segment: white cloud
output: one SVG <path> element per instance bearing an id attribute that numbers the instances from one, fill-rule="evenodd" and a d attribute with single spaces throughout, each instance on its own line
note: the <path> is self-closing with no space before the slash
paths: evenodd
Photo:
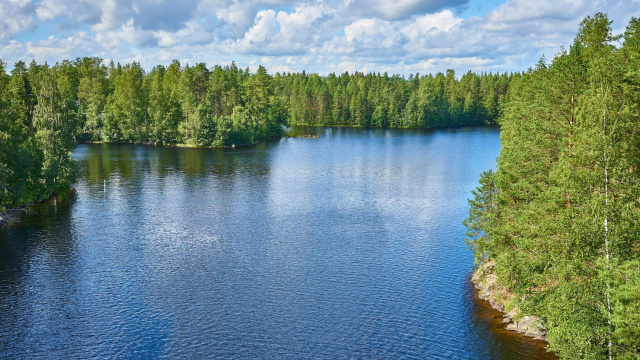
<path id="1" fill-rule="evenodd" d="M 616 31 L 623 31 L 631 16 L 640 16 L 640 0 L 549 0 L 533 2 L 526 0 L 507 0 L 481 17 L 460 18 L 455 8 L 467 4 L 468 0 L 253 0 L 185 0 L 178 3 L 171 0 L 76 0 L 0 0 L 0 55 L 10 65 L 17 60 L 55 61 L 80 56 L 98 56 L 122 62 L 138 60 L 147 68 L 178 58 L 190 63 L 227 64 L 236 59 L 239 66 L 266 64 L 270 71 L 342 72 L 347 71 L 386 71 L 390 73 L 435 72 L 455 68 L 459 74 L 468 71 L 508 71 L 523 70 L 534 64 L 542 54 L 552 57 L 562 45 L 570 45 L 582 19 L 599 11 L 608 13 Z M 55 29 L 41 39 L 44 29 Z"/>
<path id="2" fill-rule="evenodd" d="M 398 55 L 404 53 L 403 45 L 406 39 L 397 30 L 397 25 L 384 20 L 374 19 L 363 19 L 355 22 L 345 28 L 345 39 L 349 42 L 351 53 L 369 57 L 387 57 L 391 54 Z"/>
<path id="3" fill-rule="evenodd" d="M 335 12 L 321 4 L 316 6 L 300 5 L 290 12 L 285 11 L 263 10 L 257 14 L 253 24 L 239 40 L 227 43 L 227 50 L 232 52 L 236 51 L 243 54 L 270 55 L 299 55 L 305 52 L 313 52 L 314 45 L 330 39 L 334 31 L 331 30 L 332 22 Z"/>
<path id="4" fill-rule="evenodd" d="M 278 12 L 277 19 L 282 34 L 287 41 L 295 40 L 298 37 L 314 33 L 313 29 L 315 21 L 323 16 L 325 11 L 322 5 L 313 6 L 305 5 L 301 5 L 296 7 L 294 12 L 290 13 L 283 11 Z"/>
<path id="5" fill-rule="evenodd" d="M 353 0 L 348 2 L 348 11 L 361 14 L 368 17 L 375 17 L 387 20 L 394 20 L 405 19 L 415 15 L 438 12 L 446 8 L 454 8 L 466 4 L 469 0 Z"/>
<path id="6" fill-rule="evenodd" d="M 286 65 L 278 65 L 274 66 L 271 66 L 267 67 L 269 72 L 272 74 L 278 73 L 282 74 L 289 73 L 294 73 L 297 71 L 292 68 Z"/>
<path id="7" fill-rule="evenodd" d="M 491 24 L 516 24 L 536 20 L 553 21 L 562 20 L 566 21 L 575 19 L 579 14 L 588 8 L 597 7 L 597 2 L 578 0 L 561 0 L 544 2 L 540 1 L 510 0 L 497 8 L 488 14 L 487 19 Z"/>
<path id="8" fill-rule="evenodd" d="M 421 37 L 431 34 L 431 35 L 443 32 L 448 32 L 454 27 L 462 23 L 463 19 L 457 17 L 449 10 L 445 10 L 441 12 L 433 14 L 429 14 L 417 17 L 411 22 L 399 30 L 411 41 L 419 41 Z"/>
<path id="9" fill-rule="evenodd" d="M 215 16 L 226 25 L 224 31 L 225 36 L 227 32 L 229 36 L 237 37 L 242 36 L 251 26 L 253 24 L 256 12 L 253 8 L 238 3 L 234 3 L 226 7 L 216 8 Z"/>
<path id="10" fill-rule="evenodd" d="M 168 48 L 180 45 L 198 45 L 210 43 L 213 39 L 211 33 L 207 30 L 205 26 L 195 21 L 189 21 L 185 27 L 175 32 L 161 30 L 153 33 L 157 40 L 158 47 Z"/>
<path id="11" fill-rule="evenodd" d="M 65 16 L 69 17 L 70 13 L 67 6 L 63 2 L 55 0 L 43 0 L 37 5 L 36 12 L 38 19 L 42 21 L 46 21 L 53 20 L 61 16 Z"/>
<path id="12" fill-rule="evenodd" d="M 13 40 L 0 49 L 0 53 L 9 57 L 16 61 L 20 59 L 27 62 L 34 58 L 39 63 L 47 62 L 51 64 L 67 59 L 71 59 L 80 56 L 92 56 L 95 54 L 101 55 L 99 46 L 85 33 L 80 32 L 72 36 L 65 38 L 56 38 L 52 36 L 48 38 L 34 42 L 29 42 L 23 43 Z M 76 53 L 77 49 L 83 49 L 81 54 Z M 8 64 L 13 66 L 13 63 Z"/>
<path id="13" fill-rule="evenodd" d="M 117 0 L 106 0 L 101 3 L 100 10 L 101 13 L 99 22 L 91 25 L 91 29 L 96 32 L 104 32 L 113 30 L 123 25 L 123 16 L 128 12 L 115 1 Z M 132 18 L 127 18 L 126 21 L 128 22 Z"/>
<path id="14" fill-rule="evenodd" d="M 137 47 L 143 47 L 152 46 L 157 44 L 157 40 L 153 32 L 147 30 L 143 30 L 138 27 L 134 26 L 133 19 L 130 19 L 126 24 L 122 25 L 120 29 L 113 31 L 101 32 L 96 35 L 96 41 L 104 48 L 116 48 L 123 45 L 133 45 Z"/>
<path id="15" fill-rule="evenodd" d="M 4 0 L 0 2 L 0 24 L 0 41 L 2 41 L 13 38 L 18 33 L 24 31 L 34 31 L 36 24 L 33 17 L 34 8 L 33 3 L 29 0 Z"/>
<path id="16" fill-rule="evenodd" d="M 261 10 L 256 16 L 253 26 L 245 33 L 244 38 L 240 41 L 239 45 L 242 49 L 266 42 L 267 38 L 271 38 L 277 31 L 276 14 L 275 10 Z"/>

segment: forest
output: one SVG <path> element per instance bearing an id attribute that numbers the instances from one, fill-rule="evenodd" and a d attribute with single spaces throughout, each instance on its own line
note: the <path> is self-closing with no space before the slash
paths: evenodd
<path id="1" fill-rule="evenodd" d="M 484 172 L 470 204 L 467 241 L 478 262 L 495 261 L 494 271 L 500 283 L 516 296 L 509 307 L 518 307 L 523 313 L 539 316 L 548 330 L 549 349 L 563 359 L 638 359 L 640 355 L 640 190 L 640 19 L 633 18 L 621 36 L 612 36 L 611 22 L 606 15 L 599 13 L 583 20 L 573 43 L 569 49 L 562 49 L 548 65 L 543 58 L 535 67 L 510 84 L 508 100 L 503 104 L 500 120 L 502 145 L 497 170 Z"/>
<path id="2" fill-rule="evenodd" d="M 204 63 L 183 66 L 176 59 L 167 67 L 159 65 L 147 72 L 136 62 L 124 65 L 105 62 L 101 59 L 86 57 L 53 65 L 17 62 L 8 75 L 4 63 L 0 61 L 0 210 L 36 202 L 70 186 L 76 175 L 70 153 L 77 142 L 131 143 L 144 144 L 215 147 L 247 145 L 282 136 L 283 126 L 296 124 L 334 126 L 424 128 L 495 124 L 510 83 L 522 74 L 467 73 L 458 78 L 453 70 L 428 76 L 412 75 L 408 78 L 369 73 L 360 73 L 322 76 L 304 73 L 270 75 L 261 65 L 254 74 L 235 65 L 207 67 Z"/>

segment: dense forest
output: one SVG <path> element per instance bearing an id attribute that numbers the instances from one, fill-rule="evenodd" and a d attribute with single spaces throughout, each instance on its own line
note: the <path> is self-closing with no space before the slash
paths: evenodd
<path id="1" fill-rule="evenodd" d="M 306 73 L 281 75 L 277 73 L 274 79 L 275 92 L 288 109 L 290 123 L 299 125 L 346 126 L 409 128 L 426 128 L 494 124 L 499 114 L 500 106 L 504 101 L 510 82 L 521 74 L 501 74 L 483 73 L 479 75 L 469 71 L 458 79 L 453 70 L 448 70 L 446 74 L 440 73 L 426 76 L 412 75 L 407 79 L 399 76 L 391 76 L 380 74 L 345 73 L 339 76 L 332 74 L 326 77 Z"/>
<path id="2" fill-rule="evenodd" d="M 70 85 L 65 77 L 58 75 L 58 70 L 45 67 L 39 69 L 40 79 L 35 87 L 34 73 L 30 73 L 18 65 L 9 78 L 5 72 L 4 64 L 0 61 L 0 212 L 7 207 L 34 203 L 47 198 L 54 192 L 68 189 L 75 180 L 76 174 L 75 164 L 69 156 L 75 144 L 74 140 L 77 117 L 73 110 L 75 106 L 71 97 L 64 96 L 70 91 Z"/>
<path id="3" fill-rule="evenodd" d="M 282 136 L 283 125 L 292 124 L 379 127 L 418 127 L 423 128 L 488 124 L 495 123 L 511 81 L 522 76 L 518 74 L 467 73 L 458 79 L 453 70 L 434 75 L 404 77 L 361 73 L 322 76 L 307 73 L 269 75 L 262 65 L 254 74 L 235 65 L 209 67 L 202 63 L 191 66 L 174 61 L 167 67 L 160 65 L 147 72 L 137 63 L 106 65 L 100 58 L 80 58 L 73 61 L 64 61 L 55 65 L 17 62 L 9 75 L 5 70 L 5 64 L 0 62 L 0 209 L 31 203 L 44 199 L 54 192 L 68 187 L 75 177 L 74 165 L 69 156 L 75 142 L 93 142 L 196 146 L 228 146 L 245 145 Z"/>
<path id="4" fill-rule="evenodd" d="M 493 260 L 498 280 L 515 295 L 515 305 L 525 313 L 540 316 L 548 330 L 550 349 L 564 359 L 639 359 L 640 353 L 640 208 L 640 19 L 632 19 L 621 37 L 612 35 L 611 24 L 606 15 L 600 13 L 584 19 L 572 46 L 556 55 L 549 65 L 544 60 L 511 84 L 500 121 L 502 146 L 497 170 L 484 173 L 471 203 L 467 241 L 479 261 Z"/>

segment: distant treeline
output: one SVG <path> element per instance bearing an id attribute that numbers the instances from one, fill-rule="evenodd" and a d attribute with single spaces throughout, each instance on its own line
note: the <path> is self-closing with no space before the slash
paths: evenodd
<path id="1" fill-rule="evenodd" d="M 424 128 L 489 124 L 495 123 L 512 79 L 522 77 L 518 74 L 467 73 L 458 80 L 453 70 L 433 75 L 404 77 L 361 73 L 322 76 L 307 73 L 269 75 L 262 65 L 254 74 L 235 65 L 209 67 L 202 63 L 191 66 L 174 61 L 167 67 L 159 65 L 147 73 L 138 63 L 106 65 L 101 58 L 85 58 L 63 61 L 54 65 L 17 62 L 8 76 L 5 70 L 6 65 L 0 61 L 0 209 L 41 200 L 52 192 L 66 188 L 73 182 L 75 174 L 73 163 L 68 156 L 75 142 L 139 143 L 163 145 L 210 146 L 227 146 L 244 145 L 282 136 L 283 126 L 288 124 Z"/>
<path id="2" fill-rule="evenodd" d="M 334 74 L 324 77 L 314 74 L 308 75 L 304 72 L 297 74 L 276 75 L 273 79 L 276 95 L 287 105 L 290 123 L 301 125 L 347 126 L 407 128 L 426 128 L 494 124 L 500 113 L 500 105 L 504 102 L 510 82 L 521 74 L 504 74 L 483 73 L 478 75 L 469 71 L 458 80 L 453 70 L 449 70 L 444 74 L 440 73 L 426 76 L 412 75 L 407 78 L 377 74 L 347 73 L 338 76 Z"/>
<path id="3" fill-rule="evenodd" d="M 22 84 L 23 102 L 28 106 L 25 116 L 31 117 L 38 100 L 39 85 L 43 77 L 54 75 L 60 84 L 58 91 L 74 120 L 76 138 L 81 141 L 99 141 L 117 143 L 183 144 L 197 146 L 222 146 L 246 144 L 281 135 L 281 125 L 287 124 L 425 128 L 489 124 L 495 123 L 510 82 L 521 74 L 468 73 L 457 79 L 453 70 L 428 76 L 411 75 L 408 79 L 398 76 L 360 73 L 322 76 L 307 73 L 269 75 L 261 65 L 254 75 L 247 69 L 241 70 L 233 62 L 230 66 L 209 68 L 203 63 L 183 66 L 176 60 L 167 67 L 157 66 L 147 73 L 138 63 L 105 65 L 100 58 L 83 58 L 56 64 L 52 73 L 47 65 L 16 63 L 11 73 L 12 87 Z"/>
<path id="4" fill-rule="evenodd" d="M 511 84 L 500 121 L 502 146 L 497 171 L 484 173 L 470 203 L 470 216 L 467 220 L 468 243 L 479 261 L 493 260 L 498 280 L 516 296 L 506 309 L 519 308 L 521 313 L 540 316 L 547 328 L 550 348 L 563 359 L 640 359 L 640 19 L 633 18 L 621 37 L 612 35 L 611 24 L 606 15 L 599 13 L 584 20 L 572 46 L 556 55 L 550 65 L 541 60 L 538 66 Z"/>

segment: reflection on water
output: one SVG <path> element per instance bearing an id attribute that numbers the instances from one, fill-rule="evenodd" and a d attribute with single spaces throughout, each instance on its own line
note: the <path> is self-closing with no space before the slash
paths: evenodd
<path id="1" fill-rule="evenodd" d="M 432 132 L 319 128 L 295 128 L 293 132 L 315 133 L 318 139 L 289 138 L 256 147 L 236 149 L 190 149 L 121 145 L 80 145 L 74 154 L 83 174 L 71 195 L 43 204 L 21 217 L 21 221 L 0 231 L 0 358 L 201 358 L 244 359 L 288 358 L 545 359 L 544 344 L 505 332 L 486 303 L 476 301 L 468 280 L 473 260 L 463 241 L 467 199 L 481 172 L 495 165 L 499 147 L 498 130 L 483 128 Z"/>
<path id="2" fill-rule="evenodd" d="M 490 358 L 515 358 L 514 354 L 517 354 L 517 358 L 525 358 L 551 360 L 558 359 L 553 353 L 545 352 L 546 342 L 525 337 L 518 333 L 506 329 L 506 324 L 502 323 L 504 314 L 492 308 L 488 302 L 480 298 L 475 290 L 473 285 L 469 279 L 468 291 L 466 295 L 474 305 L 470 307 L 472 313 L 471 316 L 475 330 L 484 337 L 486 341 L 492 344 L 491 350 L 493 351 Z"/>

